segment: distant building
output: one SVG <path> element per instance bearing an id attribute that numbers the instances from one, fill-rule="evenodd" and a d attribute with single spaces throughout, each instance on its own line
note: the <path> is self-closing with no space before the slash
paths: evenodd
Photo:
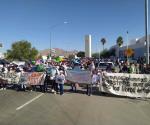
<path id="1" fill-rule="evenodd" d="M 85 57 L 91 57 L 91 35 L 86 35 L 85 38 Z"/>
<path id="2" fill-rule="evenodd" d="M 133 39 L 128 42 L 128 48 L 131 48 L 134 52 L 133 57 L 135 58 L 142 57 L 146 56 L 146 52 L 147 52 L 146 48 L 145 35 L 144 37 L 137 39 Z M 114 46 L 112 46 L 111 49 L 114 48 L 116 49 L 116 56 L 119 57 L 117 56 L 121 57 L 124 57 L 125 55 L 125 50 L 127 49 L 127 45 L 120 47 L 120 48 L 116 45 Z M 150 41 L 150 33 L 149 35 L 149 43 Z"/>

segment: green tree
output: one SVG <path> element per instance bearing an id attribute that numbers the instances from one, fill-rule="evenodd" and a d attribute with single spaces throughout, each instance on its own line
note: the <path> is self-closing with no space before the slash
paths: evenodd
<path id="1" fill-rule="evenodd" d="M 99 53 L 94 53 L 93 52 L 92 57 L 97 58 L 99 58 Z"/>
<path id="2" fill-rule="evenodd" d="M 117 39 L 117 44 L 120 48 L 123 44 L 123 39 L 120 35 Z"/>
<path id="3" fill-rule="evenodd" d="M 106 42 L 106 40 L 107 39 L 103 38 L 102 37 L 101 42 L 103 46 L 103 52 L 104 50 L 104 46 Z"/>
<path id="4" fill-rule="evenodd" d="M 120 36 L 117 38 L 117 42 L 116 40 L 118 47 L 119 45 L 119 51 L 120 53 L 120 48 L 123 44 L 123 40 L 122 36 Z M 120 54 L 119 53 L 119 55 L 120 55 Z"/>
<path id="5" fill-rule="evenodd" d="M 108 50 L 106 49 L 104 49 L 100 54 L 101 57 L 104 58 L 109 58 L 110 56 L 110 54 Z"/>
<path id="6" fill-rule="evenodd" d="M 117 49 L 113 48 L 109 50 L 109 55 L 111 56 L 115 56 L 116 54 L 116 50 Z"/>
<path id="7" fill-rule="evenodd" d="M 7 57 L 6 58 L 10 60 L 17 60 L 21 61 L 30 60 L 28 59 L 34 60 L 36 57 L 38 53 L 38 49 L 37 51 L 36 48 L 32 47 L 34 48 L 31 47 L 31 43 L 27 41 L 23 40 L 22 41 L 18 41 L 13 43 L 10 50 L 7 50 L 7 54 L 6 52 Z"/>
<path id="8" fill-rule="evenodd" d="M 77 54 L 78 57 L 85 57 L 85 52 L 81 51 L 80 50 Z"/>

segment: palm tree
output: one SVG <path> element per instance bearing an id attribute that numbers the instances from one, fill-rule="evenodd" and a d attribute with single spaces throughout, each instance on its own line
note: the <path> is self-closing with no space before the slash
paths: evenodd
<path id="1" fill-rule="evenodd" d="M 101 42 L 103 46 L 103 52 L 104 50 L 104 46 L 106 42 L 106 40 L 107 39 L 103 38 L 102 37 Z"/>
<path id="2" fill-rule="evenodd" d="M 120 48 L 121 47 L 123 43 L 123 39 L 120 35 L 117 39 L 117 44 Z"/>
<path id="3" fill-rule="evenodd" d="M 123 40 L 122 36 L 120 36 L 117 38 L 117 42 L 116 40 L 118 47 L 119 45 L 119 50 L 120 52 L 120 48 L 123 44 Z"/>

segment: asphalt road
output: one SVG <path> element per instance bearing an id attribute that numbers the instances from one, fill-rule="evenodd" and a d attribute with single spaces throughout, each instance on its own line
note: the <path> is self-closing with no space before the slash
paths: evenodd
<path id="1" fill-rule="evenodd" d="M 88 96 L 84 94 L 74 93 L 66 93 L 62 96 L 49 93 L 43 94 L 39 92 L 17 92 L 13 90 L 2 90 L 0 93 L 0 125 L 150 125 L 150 100 L 144 100 L 124 98 L 113 97 L 101 96 Z"/>

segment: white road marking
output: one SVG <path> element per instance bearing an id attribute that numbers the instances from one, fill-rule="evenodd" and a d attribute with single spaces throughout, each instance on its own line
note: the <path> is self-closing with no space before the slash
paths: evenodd
<path id="1" fill-rule="evenodd" d="M 34 98 L 22 105 L 16 108 L 16 110 L 19 110 L 31 103 L 42 96 L 44 93 L 42 93 L 40 94 Z"/>

